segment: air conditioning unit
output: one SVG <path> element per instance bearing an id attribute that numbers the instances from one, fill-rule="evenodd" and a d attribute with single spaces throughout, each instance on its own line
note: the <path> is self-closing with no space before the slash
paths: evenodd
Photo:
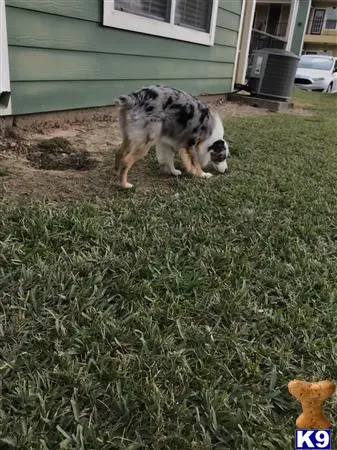
<path id="1" fill-rule="evenodd" d="M 252 96 L 271 98 L 287 101 L 290 98 L 295 78 L 297 68 L 300 57 L 288 51 L 277 49 L 261 49 L 254 52 L 251 58 L 247 73 L 248 83 L 248 89 Z"/>

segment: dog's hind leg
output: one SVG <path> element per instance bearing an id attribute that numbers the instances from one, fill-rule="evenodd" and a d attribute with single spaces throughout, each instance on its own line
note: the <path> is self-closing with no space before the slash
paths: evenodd
<path id="1" fill-rule="evenodd" d="M 203 178 L 209 178 L 213 175 L 211 173 L 205 172 L 203 171 L 199 161 L 198 160 L 197 155 L 194 149 L 190 148 L 183 148 L 185 149 L 181 149 L 180 154 L 183 164 L 187 172 L 198 177 Z"/>
<path id="2" fill-rule="evenodd" d="M 121 145 L 117 151 L 116 150 L 115 159 L 115 171 L 117 175 L 121 175 L 120 174 L 122 168 L 121 165 L 121 161 L 123 157 L 129 153 L 129 140 L 125 137 Z"/>
<path id="3" fill-rule="evenodd" d="M 118 176 L 122 169 L 121 162 L 122 158 L 127 155 L 130 151 L 130 140 L 129 135 L 127 130 L 128 118 L 128 110 L 126 107 L 122 107 L 119 111 L 119 123 L 121 131 L 122 137 L 122 143 L 119 148 L 116 152 L 115 157 L 115 171 Z"/>
<path id="4" fill-rule="evenodd" d="M 172 174 L 173 176 L 177 176 L 181 175 L 181 171 L 175 168 L 174 163 L 174 151 L 171 146 L 162 143 L 158 143 L 156 146 L 156 152 L 157 160 L 163 171 L 166 173 Z"/>
<path id="5" fill-rule="evenodd" d="M 150 143 L 145 143 L 137 147 L 134 151 L 133 149 L 127 154 L 121 158 L 120 167 L 121 168 L 120 173 L 120 184 L 122 188 L 132 188 L 133 186 L 127 179 L 129 171 L 135 162 L 146 155 L 150 148 Z"/>

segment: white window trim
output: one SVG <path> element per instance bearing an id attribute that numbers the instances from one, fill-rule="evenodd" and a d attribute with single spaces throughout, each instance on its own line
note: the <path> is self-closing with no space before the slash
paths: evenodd
<path id="1" fill-rule="evenodd" d="M 174 24 L 174 16 L 176 0 L 172 0 L 170 23 L 165 22 L 120 11 L 114 9 L 115 0 L 104 0 L 103 26 L 121 29 L 173 39 L 209 46 L 213 46 L 214 42 L 218 5 L 218 0 L 213 0 L 213 8 L 211 16 L 210 29 L 209 33 L 203 32 L 180 26 Z"/>
<path id="2" fill-rule="evenodd" d="M 10 92 L 10 80 L 9 69 L 8 46 L 7 36 L 6 17 L 5 0 L 0 0 L 0 94 L 4 92 Z M 12 115 L 11 100 L 6 107 L 0 104 L 0 116 L 8 115 Z"/>

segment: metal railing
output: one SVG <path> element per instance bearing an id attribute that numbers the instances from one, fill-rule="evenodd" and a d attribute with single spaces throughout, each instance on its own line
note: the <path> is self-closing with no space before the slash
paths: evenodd
<path id="1" fill-rule="evenodd" d="M 265 48 L 270 48 L 285 49 L 287 44 L 286 40 L 264 32 L 253 29 L 251 35 L 251 40 L 249 54 L 250 56 L 255 50 L 259 50 Z"/>
<path id="2" fill-rule="evenodd" d="M 323 29 L 324 21 L 323 19 L 314 19 L 307 31 L 307 34 L 312 35 L 330 35 L 335 33 L 333 32 L 337 32 L 337 20 L 327 20 Z"/>
<path id="3" fill-rule="evenodd" d="M 250 46 L 248 58 L 248 68 L 252 61 L 252 56 L 254 51 L 266 48 L 280 49 L 285 50 L 286 48 L 287 42 L 285 39 L 279 38 L 273 35 L 271 35 L 265 32 L 259 31 L 255 29 L 252 29 Z"/>
<path id="4" fill-rule="evenodd" d="M 285 37 L 287 32 L 288 22 L 275 22 L 259 21 L 255 21 L 253 28 L 254 30 L 267 33 L 269 35 L 281 37 Z"/>

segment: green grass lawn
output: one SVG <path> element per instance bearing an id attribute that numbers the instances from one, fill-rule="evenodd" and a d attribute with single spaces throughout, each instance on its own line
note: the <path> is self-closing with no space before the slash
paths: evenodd
<path id="1" fill-rule="evenodd" d="M 0 352 L 0 449 L 81 449 L 256 450 L 293 448 L 295 420 L 300 411 L 298 403 L 288 394 L 287 383 L 294 378 L 313 380 L 332 378 L 337 381 L 337 177 L 336 96 L 300 93 L 295 97 L 313 111 L 313 115 L 272 114 L 225 120 L 226 135 L 233 142 L 229 174 L 207 180 L 181 179 L 171 188 L 118 193 L 112 200 L 78 204 L 32 203 L 23 205 L 2 203 L 0 213 Z M 327 403 L 326 412 L 337 423 L 337 396 Z"/>

